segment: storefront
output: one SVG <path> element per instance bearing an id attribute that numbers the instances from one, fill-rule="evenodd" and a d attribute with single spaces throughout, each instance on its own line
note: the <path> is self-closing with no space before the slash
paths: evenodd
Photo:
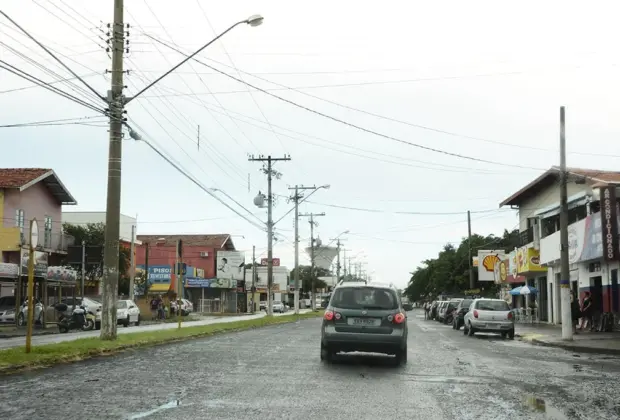
<path id="1" fill-rule="evenodd" d="M 618 257 L 619 251 L 612 247 L 609 253 L 604 253 L 603 221 L 600 212 L 592 214 L 568 227 L 569 245 L 570 283 L 571 291 L 578 294 L 581 300 L 587 290 L 591 293 L 595 309 L 602 313 L 611 311 L 615 312 L 619 311 L 618 273 L 619 269 Z M 549 268 L 547 287 L 548 293 L 551 298 L 548 305 L 548 312 L 551 322 L 561 323 L 561 304 L 560 291 L 561 279 L 560 256 L 560 231 L 541 239 L 541 263 Z"/>
<path id="2" fill-rule="evenodd" d="M 187 294 L 194 305 L 194 311 L 202 313 L 235 313 L 239 312 L 237 301 L 237 280 L 231 279 L 207 279 L 189 276 L 184 279 L 185 289 L 191 293 Z"/>

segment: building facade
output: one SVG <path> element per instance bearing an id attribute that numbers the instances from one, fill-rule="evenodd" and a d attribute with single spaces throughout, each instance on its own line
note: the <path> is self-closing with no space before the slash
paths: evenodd
<path id="1" fill-rule="evenodd" d="M 562 279 L 560 273 L 560 236 L 559 227 L 560 199 L 559 168 L 553 167 L 538 178 L 500 204 L 500 206 L 508 205 L 519 208 L 519 216 L 522 247 L 515 252 L 514 275 L 527 284 L 537 288 L 538 315 L 541 320 L 553 323 L 561 323 L 561 308 L 560 289 L 563 280 L 568 281 L 573 293 L 581 298 L 587 290 L 593 295 L 595 307 L 599 313 L 620 311 L 620 291 L 618 287 L 618 276 L 620 253 L 618 226 L 620 222 L 620 211 L 617 198 L 620 193 L 620 172 L 616 172 L 573 168 L 568 168 L 569 247 L 570 279 Z"/>
<path id="2" fill-rule="evenodd" d="M 237 293 L 238 283 L 232 276 L 218 275 L 218 253 L 223 253 L 229 257 L 222 257 L 227 260 L 232 260 L 230 253 L 237 254 L 231 236 L 227 234 L 203 235 L 163 235 L 138 235 L 137 239 L 141 244 L 136 246 L 136 264 L 137 272 L 143 272 L 148 284 L 148 294 L 165 294 L 176 295 L 179 288 L 174 268 L 177 262 L 177 244 L 180 239 L 183 243 L 183 261 L 185 273 L 182 287 L 183 297 L 193 302 L 195 310 L 206 312 L 237 312 Z"/>
<path id="3" fill-rule="evenodd" d="M 15 294 L 19 301 L 25 298 L 30 239 L 32 233 L 38 237 L 34 253 L 35 267 L 35 296 L 48 304 L 48 293 L 55 297 L 74 287 L 76 271 L 65 269 L 64 262 L 68 247 L 73 245 L 73 238 L 62 231 L 62 205 L 76 205 L 76 201 L 53 170 L 40 168 L 10 168 L 0 170 L 0 216 L 2 220 L 0 227 L 0 282 L 3 286 L 0 290 L 2 294 Z M 30 232 L 31 220 L 37 220 L 37 232 Z"/>

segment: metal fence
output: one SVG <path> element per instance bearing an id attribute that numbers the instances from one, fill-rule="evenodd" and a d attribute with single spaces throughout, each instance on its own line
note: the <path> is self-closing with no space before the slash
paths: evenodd
<path id="1" fill-rule="evenodd" d="M 225 292 L 223 295 L 223 299 L 199 299 L 197 307 L 200 313 L 238 313 L 237 302 L 237 295 L 236 290 L 232 292 Z"/>

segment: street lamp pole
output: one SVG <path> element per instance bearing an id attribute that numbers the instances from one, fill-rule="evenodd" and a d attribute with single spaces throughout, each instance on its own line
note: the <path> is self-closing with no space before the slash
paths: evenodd
<path id="1" fill-rule="evenodd" d="M 103 282 L 101 339 L 113 340 L 117 337 L 116 301 L 118 293 L 119 265 L 120 204 L 121 194 L 122 130 L 124 119 L 124 108 L 127 104 L 141 95 L 165 77 L 202 51 L 237 26 L 243 24 L 258 26 L 263 23 L 263 16 L 255 15 L 234 24 L 199 49 L 194 53 L 183 60 L 131 97 L 125 97 L 123 93 L 123 60 L 125 28 L 124 21 L 124 0 L 114 0 L 114 20 L 112 26 L 112 64 L 111 87 L 105 100 L 109 107 L 108 113 L 110 118 L 109 141 L 108 176 L 106 211 L 105 242 L 103 270 Z"/>

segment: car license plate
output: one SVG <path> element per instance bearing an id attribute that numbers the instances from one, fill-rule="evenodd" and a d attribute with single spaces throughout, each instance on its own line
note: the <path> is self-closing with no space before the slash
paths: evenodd
<path id="1" fill-rule="evenodd" d="M 350 318 L 349 321 L 350 324 L 358 326 L 375 326 L 379 324 L 380 320 L 373 318 Z"/>

